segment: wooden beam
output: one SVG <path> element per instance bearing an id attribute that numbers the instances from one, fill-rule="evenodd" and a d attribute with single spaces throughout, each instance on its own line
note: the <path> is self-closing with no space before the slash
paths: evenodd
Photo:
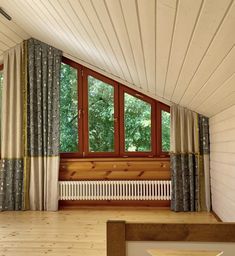
<path id="1" fill-rule="evenodd" d="M 179 241 L 202 242 L 235 242 L 235 223 L 230 223 L 200 224 L 176 224 L 172 223 L 162 224 L 151 223 L 147 224 L 126 224 L 126 241 Z"/>
<path id="2" fill-rule="evenodd" d="M 138 200 L 140 201 L 134 200 L 93 200 L 95 201 L 89 200 L 60 200 L 59 203 L 59 208 L 62 209 L 76 209 L 82 206 L 116 206 L 135 207 L 156 207 L 165 208 L 169 209 L 170 205 L 170 201 L 168 200 Z"/>
<path id="3" fill-rule="evenodd" d="M 170 180 L 171 177 L 170 172 L 170 165 L 169 160 L 155 159 L 139 159 L 133 158 L 129 159 L 113 158 L 111 159 L 107 158 L 105 159 L 62 159 L 60 165 L 60 173 L 59 178 L 61 181 L 72 180 L 74 181 L 79 180 L 121 180 L 125 179 L 130 180 Z"/>
<path id="4" fill-rule="evenodd" d="M 125 222 L 123 221 L 108 221 L 107 224 L 107 256 L 124 256 L 126 255 L 126 251 L 125 232 Z"/>

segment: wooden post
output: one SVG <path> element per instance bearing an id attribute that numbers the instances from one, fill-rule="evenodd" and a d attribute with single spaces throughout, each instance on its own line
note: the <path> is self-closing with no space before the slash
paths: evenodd
<path id="1" fill-rule="evenodd" d="M 107 224 L 107 256 L 126 256 L 126 250 L 125 231 L 125 221 L 108 221 Z"/>

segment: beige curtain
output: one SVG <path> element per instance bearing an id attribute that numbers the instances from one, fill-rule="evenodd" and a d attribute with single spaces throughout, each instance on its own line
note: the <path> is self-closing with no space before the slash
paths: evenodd
<path id="1" fill-rule="evenodd" d="M 0 180 L 0 210 L 21 210 L 26 208 L 25 203 L 25 197 L 27 197 L 27 191 L 24 191 L 24 171 L 23 128 L 23 96 L 22 73 L 23 68 L 22 66 L 24 53 L 23 48 L 23 43 L 22 43 L 4 53 L 4 73 L 2 97 L 1 146 L 1 157 Z"/>
<path id="2" fill-rule="evenodd" d="M 0 168 L 0 210 L 26 210 L 24 209 L 56 211 L 58 208 L 58 182 L 59 160 L 59 101 L 60 81 L 61 51 L 32 38 L 11 49 L 4 54 L 4 81 L 2 97 L 2 123 L 1 156 L 2 156 Z"/>
<path id="3" fill-rule="evenodd" d="M 175 211 L 203 211 L 211 209 L 210 202 L 210 188 L 209 165 L 209 120 L 205 117 L 180 106 L 174 104 L 171 108 L 171 163 L 172 185 L 172 193 L 171 208 Z"/>

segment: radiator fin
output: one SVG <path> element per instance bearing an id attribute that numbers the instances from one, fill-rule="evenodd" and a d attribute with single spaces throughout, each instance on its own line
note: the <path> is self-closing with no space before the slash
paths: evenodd
<path id="1" fill-rule="evenodd" d="M 59 199 L 62 200 L 171 200 L 171 181 L 159 180 L 141 181 L 136 181 L 59 181 Z"/>

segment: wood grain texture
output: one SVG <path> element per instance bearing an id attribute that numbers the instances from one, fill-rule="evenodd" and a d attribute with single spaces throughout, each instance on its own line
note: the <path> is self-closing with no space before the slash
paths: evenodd
<path id="1" fill-rule="evenodd" d="M 0 16 L 0 63 L 4 51 L 31 36 L 61 49 L 67 57 L 70 57 L 81 64 L 149 96 L 169 104 L 172 102 L 177 103 L 211 117 L 234 104 L 235 96 L 232 86 L 235 80 L 225 86 L 225 82 L 234 75 L 234 37 L 233 32 L 234 28 L 235 2 L 231 0 L 197 0 L 148 0 L 147 2 L 140 0 L 73 0 L 65 1 L 61 0 L 53 1 L 46 0 L 42 1 L 28 0 L 1 0 L 1 7 L 14 18 L 11 22 Z"/>
<path id="2" fill-rule="evenodd" d="M 109 220 L 121 220 L 139 222 L 145 220 L 155 223 L 172 222 L 184 222 L 186 219 L 191 222 L 208 222 L 212 223 L 216 221 L 212 214 L 208 213 L 175 213 L 168 210 L 158 210 L 154 208 L 130 208 L 125 207 L 119 208 L 101 208 L 97 207 L 85 208 L 81 208 L 71 211 L 68 210 L 56 212 L 38 212 L 34 211 L 18 212 L 1 212 L 0 221 L 0 255 L 11 256 L 40 256 L 44 255 L 53 256 L 106 256 L 106 222 Z"/>
<path id="3" fill-rule="evenodd" d="M 125 231 L 125 222 L 123 221 L 108 221 L 107 224 L 107 255 L 117 256 L 121 256 L 125 255 L 126 251 Z"/>
<path id="4" fill-rule="evenodd" d="M 126 240 L 129 241 L 182 241 L 218 242 L 235 242 L 235 224 L 231 223 L 201 224 L 178 224 L 174 223 L 166 224 L 160 224 L 146 223 L 140 224 L 126 223 Z"/>
<path id="5" fill-rule="evenodd" d="M 219 251 L 215 251 L 199 250 L 201 251 L 195 250 L 173 250 L 155 249 L 151 249 L 153 250 L 148 250 L 148 253 L 152 256 L 219 256 L 223 254 L 223 252 Z"/>
<path id="6" fill-rule="evenodd" d="M 169 209 L 170 207 L 170 201 L 166 200 L 141 200 L 143 201 L 137 200 L 93 200 L 95 201 L 89 200 L 63 200 L 59 201 L 59 207 L 61 210 L 66 209 L 76 209 L 82 206 L 102 206 L 129 207 L 155 207 Z"/>
<path id="7" fill-rule="evenodd" d="M 224 221 L 235 221 L 235 201 L 234 197 L 235 189 L 235 169 L 234 171 L 235 162 L 235 105 L 210 119 L 210 132 L 211 152 L 210 156 L 211 176 L 212 202 L 213 211 Z"/>
<path id="8" fill-rule="evenodd" d="M 94 158 L 96 159 L 61 159 L 59 179 L 62 181 L 67 180 L 126 180 L 153 180 L 159 179 L 166 180 L 170 180 L 170 165 L 169 160 L 163 159 L 129 158 L 105 158 L 100 159 Z"/>

